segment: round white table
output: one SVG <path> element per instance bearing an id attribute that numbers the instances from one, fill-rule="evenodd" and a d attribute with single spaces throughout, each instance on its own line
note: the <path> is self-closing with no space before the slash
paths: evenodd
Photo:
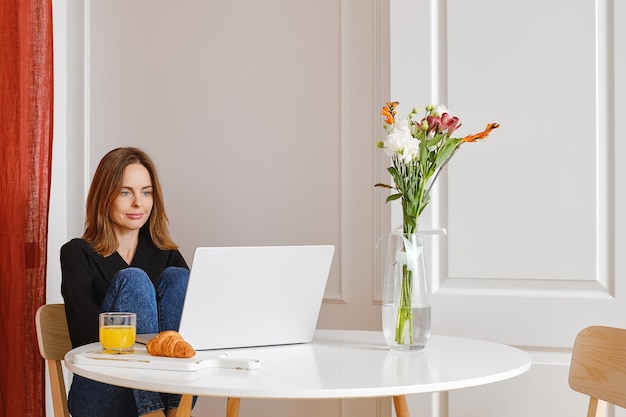
<path id="1" fill-rule="evenodd" d="M 223 350 L 211 352 L 216 355 L 226 352 L 230 358 L 247 358 L 260 360 L 260 368 L 252 370 L 211 368 L 194 371 L 179 371 L 84 365 L 73 364 L 72 358 L 75 354 L 99 348 L 97 343 L 73 349 L 66 356 L 66 365 L 70 371 L 87 378 L 119 386 L 152 391 L 186 394 L 185 400 L 189 401 L 191 395 L 229 397 L 238 401 L 228 415 L 237 415 L 239 398 L 288 398 L 293 399 L 377 397 L 392 396 L 398 416 L 409 416 L 404 395 L 420 393 L 440 392 L 492 383 L 517 376 L 530 369 L 531 361 L 529 355 L 518 349 L 502 344 L 472 339 L 433 335 L 423 351 L 407 352 L 392 351 L 386 346 L 381 332 L 334 330 L 317 330 L 313 342 L 305 344 Z"/>

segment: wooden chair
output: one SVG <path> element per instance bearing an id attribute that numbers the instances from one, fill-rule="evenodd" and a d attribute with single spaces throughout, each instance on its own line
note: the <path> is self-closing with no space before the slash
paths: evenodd
<path id="1" fill-rule="evenodd" d="M 40 307 L 36 313 L 35 320 L 38 343 L 41 356 L 48 362 L 54 414 L 55 417 L 70 417 L 67 402 L 66 388 L 61 363 L 66 353 L 72 349 L 65 313 L 64 304 L 47 304 Z M 228 398 L 226 416 L 231 417 L 237 417 L 240 409 L 240 398 Z M 192 395 L 184 395 L 181 400 L 177 415 L 189 415 L 191 411 Z"/>
<path id="2" fill-rule="evenodd" d="M 569 376 L 569 385 L 573 390 L 590 396 L 587 417 L 602 417 L 606 415 L 606 408 L 607 402 L 626 409 L 626 329 L 622 329 L 599 326 L 593 326 L 584 329 L 577 336 L 574 343 Z"/>
<path id="3" fill-rule="evenodd" d="M 61 362 L 68 351 L 72 349 L 65 313 L 65 309 L 64 304 L 47 304 L 40 307 L 36 313 L 35 320 L 38 343 L 41 356 L 45 359 L 48 364 L 53 405 L 54 417 L 71 417 L 68 410 L 66 389 Z"/>

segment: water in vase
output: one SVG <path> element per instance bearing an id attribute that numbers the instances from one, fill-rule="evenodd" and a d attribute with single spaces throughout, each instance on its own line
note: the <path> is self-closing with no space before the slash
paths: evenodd
<path id="1" fill-rule="evenodd" d="M 419 350 L 425 347 L 430 335 L 431 327 L 431 306 L 404 308 L 406 310 L 411 310 L 412 314 L 412 336 L 408 327 L 398 339 L 396 337 L 396 330 L 398 319 L 398 315 L 400 308 L 396 306 L 382 305 L 382 326 L 385 339 L 388 345 L 395 350 Z"/>

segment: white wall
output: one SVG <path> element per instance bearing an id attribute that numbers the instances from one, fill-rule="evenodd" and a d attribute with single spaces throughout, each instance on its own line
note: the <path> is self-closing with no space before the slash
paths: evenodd
<path id="1" fill-rule="evenodd" d="M 445 103 L 463 122 L 459 135 L 480 131 L 488 121 L 502 124 L 485 142 L 464 145 L 439 181 L 438 195 L 429 209 L 433 227 L 447 228 L 448 234 L 435 249 L 436 291 L 433 298 L 434 332 L 493 340 L 521 347 L 533 356 L 533 367 L 527 374 L 505 383 L 449 393 L 451 416 L 481 416 L 572 415 L 584 413 L 585 399 L 567 387 L 570 347 L 577 332 L 592 323 L 626 327 L 626 302 L 624 266 L 621 256 L 626 232 L 619 213 L 624 200 L 624 173 L 619 162 L 624 156 L 620 140 L 626 127 L 620 115 L 624 109 L 624 28 L 626 10 L 623 3 L 609 0 L 572 2 L 563 0 L 511 2 L 491 0 L 391 0 L 391 96 L 409 108 L 433 102 Z M 414 399 L 414 410 L 429 406 Z"/>
<path id="2" fill-rule="evenodd" d="M 67 32 L 65 28 L 67 24 L 67 3 L 63 0 L 53 0 L 54 55 L 54 93 L 53 148 L 51 186 L 48 234 L 48 255 L 46 297 L 48 303 L 61 302 L 60 283 L 59 248 L 67 239 L 66 226 L 67 222 L 66 211 L 66 188 L 64 184 L 67 174 L 66 170 L 65 155 L 67 151 L 67 143 L 65 139 L 67 128 L 67 118 L 66 114 L 67 100 L 67 93 L 64 87 L 67 83 Z"/>

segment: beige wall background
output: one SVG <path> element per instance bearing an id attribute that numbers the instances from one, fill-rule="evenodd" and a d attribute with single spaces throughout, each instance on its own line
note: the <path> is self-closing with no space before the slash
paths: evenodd
<path id="1" fill-rule="evenodd" d="M 389 6 L 383 1 L 330 0 L 295 2 L 289 0 L 214 2 L 188 0 L 174 4 L 163 0 L 58 2 L 55 7 L 58 76 L 57 117 L 59 121 L 55 135 L 52 221 L 48 299 L 61 301 L 58 247 L 69 239 L 82 233 L 84 202 L 91 176 L 100 158 L 113 147 L 133 145 L 145 149 L 157 163 L 165 194 L 171 229 L 189 263 L 197 246 L 333 244 L 336 250 L 318 327 L 380 329 L 379 282 L 373 277 L 375 240 L 387 227 L 381 213 L 390 211 L 372 185 L 379 181 L 379 155 L 374 151 L 380 128 L 378 116 L 379 106 L 388 97 L 388 38 Z M 335 413 L 390 413 L 389 401 L 370 400 L 316 402 L 314 408 L 302 402 L 250 402 L 242 408 L 242 415 L 276 415 L 330 409 Z M 211 414 L 224 407 L 221 400 L 201 399 L 196 412 Z"/>

